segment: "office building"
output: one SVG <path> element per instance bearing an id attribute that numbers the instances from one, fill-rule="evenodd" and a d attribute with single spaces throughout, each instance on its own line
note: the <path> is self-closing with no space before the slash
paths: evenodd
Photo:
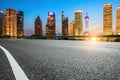
<path id="1" fill-rule="evenodd" d="M 48 15 L 46 28 L 46 36 L 56 36 L 56 22 L 55 13 L 53 12 L 48 12 Z"/>
<path id="2" fill-rule="evenodd" d="M 83 30 L 82 17 L 82 11 L 78 10 L 75 10 L 75 29 L 74 33 L 75 31 L 75 36 L 79 36 L 83 35 Z"/>
<path id="3" fill-rule="evenodd" d="M 62 36 L 68 36 L 68 17 L 66 17 L 64 16 L 64 12 L 62 10 Z"/>
<path id="4" fill-rule="evenodd" d="M 120 5 L 118 8 L 117 6 L 117 10 L 116 21 L 116 33 L 120 35 Z"/>
<path id="5" fill-rule="evenodd" d="M 39 16 L 35 19 L 35 36 L 42 36 L 42 22 Z"/>
<path id="6" fill-rule="evenodd" d="M 16 37 L 17 35 L 17 20 L 16 11 L 13 9 L 8 9 L 6 10 L 5 21 L 5 29 L 4 27 L 5 31 L 5 36 Z"/>
<path id="7" fill-rule="evenodd" d="M 2 11 L 0 11 L 0 36 L 3 36 L 4 32 L 4 12 Z"/>
<path id="8" fill-rule="evenodd" d="M 74 36 L 74 32 L 75 24 L 75 20 L 74 20 L 70 23 L 69 32 L 69 36 Z"/>
<path id="9" fill-rule="evenodd" d="M 105 4 L 104 5 L 104 9 L 103 13 L 104 11 L 103 15 L 104 13 L 103 18 L 104 16 L 103 23 L 103 34 L 106 35 L 112 35 L 112 5 L 109 3 Z"/>
<path id="10" fill-rule="evenodd" d="M 17 36 L 19 37 L 23 37 L 24 35 L 24 19 L 23 12 L 22 11 L 18 11 L 17 14 Z"/>

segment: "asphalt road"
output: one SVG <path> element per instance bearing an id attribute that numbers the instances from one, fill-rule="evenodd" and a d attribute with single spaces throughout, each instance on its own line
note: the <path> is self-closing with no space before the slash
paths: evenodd
<path id="1" fill-rule="evenodd" d="M 11 68 L 7 58 L 6 57 L 3 51 L 0 49 L 0 80 L 15 80 L 15 77 L 14 76 Z"/>
<path id="2" fill-rule="evenodd" d="M 55 40 L 0 40 L 0 45 L 7 49 L 12 55 L 16 60 L 23 70 L 29 79 L 30 80 L 120 80 L 120 43 L 118 42 L 99 42 L 79 41 L 73 41 Z M 0 80 L 15 80 L 14 75 L 10 66 L 8 62 L 6 57 L 1 49 L 0 50 Z"/>

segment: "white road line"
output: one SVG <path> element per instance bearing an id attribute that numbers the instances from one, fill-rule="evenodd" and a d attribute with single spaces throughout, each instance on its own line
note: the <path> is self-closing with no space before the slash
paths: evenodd
<path id="1" fill-rule="evenodd" d="M 4 52 L 7 57 L 10 64 L 13 72 L 16 79 L 17 80 L 29 80 L 24 72 L 17 62 L 10 53 L 9 51 L 4 48 L 5 47 L 0 46 L 0 47 Z"/>

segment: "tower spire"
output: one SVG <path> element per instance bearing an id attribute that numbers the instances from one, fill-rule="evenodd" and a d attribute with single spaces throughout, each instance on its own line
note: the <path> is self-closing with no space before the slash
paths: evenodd
<path id="1" fill-rule="evenodd" d="M 86 6 L 86 16 L 88 16 L 88 8 Z"/>
<path id="2" fill-rule="evenodd" d="M 86 10 L 85 23 L 85 30 L 84 35 L 87 36 L 89 35 L 89 19 L 88 12 L 88 8 L 86 6 Z"/>

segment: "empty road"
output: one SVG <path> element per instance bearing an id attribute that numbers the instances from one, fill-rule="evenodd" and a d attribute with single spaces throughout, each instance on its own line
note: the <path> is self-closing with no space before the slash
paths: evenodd
<path id="1" fill-rule="evenodd" d="M 28 78 L 30 80 L 120 80 L 120 43 L 118 42 L 101 42 L 83 41 L 79 41 L 59 40 L 37 40 L 17 39 L 1 39 L 0 41 L 0 45 L 10 52 L 10 54 L 11 54 L 22 69 Z M 16 79 L 7 57 L 6 57 L 5 53 L 1 48 L 0 50 L 0 80 L 14 80 Z"/>

